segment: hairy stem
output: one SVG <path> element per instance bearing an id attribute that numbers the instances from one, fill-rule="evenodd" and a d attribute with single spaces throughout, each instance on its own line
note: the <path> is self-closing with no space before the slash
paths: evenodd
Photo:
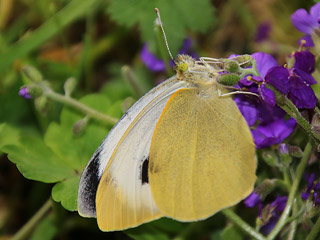
<path id="1" fill-rule="evenodd" d="M 312 240 L 316 239 L 316 238 L 318 235 L 320 231 L 320 216 L 319 216 L 316 222 L 312 228 L 310 232 L 307 236 L 306 240 Z"/>
<path id="2" fill-rule="evenodd" d="M 254 238 L 258 240 L 266 240 L 266 238 L 261 234 L 255 230 L 249 225 L 244 221 L 235 213 L 230 209 L 229 208 L 227 209 L 222 210 L 222 212 L 225 216 L 231 220 L 237 225 L 245 232 Z"/>
<path id="3" fill-rule="evenodd" d="M 270 240 L 274 239 L 281 230 L 286 223 L 292 208 L 294 202 L 301 178 L 302 178 L 307 162 L 311 154 L 312 150 L 312 145 L 310 141 L 306 145 L 303 156 L 297 168 L 296 175 L 296 176 L 292 184 L 292 185 L 287 202 L 286 206 L 279 220 L 274 228 L 270 234 L 269 234 L 267 239 Z"/>
<path id="4" fill-rule="evenodd" d="M 43 95 L 55 101 L 62 103 L 79 111 L 83 113 L 89 117 L 92 118 L 96 119 L 104 123 L 113 125 L 117 123 L 118 119 L 102 113 L 95 110 L 87 106 L 72 98 L 59 94 L 55 92 L 50 89 L 51 90 L 46 90 Z"/>
<path id="5" fill-rule="evenodd" d="M 27 238 L 29 235 L 37 225 L 50 211 L 52 206 L 51 199 L 50 197 L 45 203 L 36 213 L 18 232 L 10 239 L 13 240 L 18 240 L 27 239 Z"/>

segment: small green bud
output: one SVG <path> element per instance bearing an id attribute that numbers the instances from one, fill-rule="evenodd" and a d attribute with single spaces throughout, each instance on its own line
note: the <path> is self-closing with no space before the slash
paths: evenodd
<path id="1" fill-rule="evenodd" d="M 35 83 L 38 83 L 42 81 L 43 79 L 42 75 L 37 69 L 32 66 L 28 65 L 26 65 L 22 67 L 22 71 L 27 78 L 31 81 Z"/>
<path id="2" fill-rule="evenodd" d="M 221 74 L 220 76 L 219 74 L 218 80 L 217 80 L 219 84 L 225 85 L 226 86 L 233 86 L 237 84 L 241 79 L 239 78 L 241 77 L 235 74 Z"/>
<path id="3" fill-rule="evenodd" d="M 303 156 L 303 152 L 300 147 L 296 146 L 289 146 L 289 155 L 293 157 L 300 158 Z"/>
<path id="4" fill-rule="evenodd" d="M 31 84 L 31 85 L 26 86 L 26 88 L 29 94 L 32 98 L 36 98 L 42 95 L 43 93 L 43 91 L 41 87 L 35 84 Z"/>
<path id="5" fill-rule="evenodd" d="M 84 132 L 87 126 L 88 121 L 88 117 L 86 116 L 85 118 L 81 119 L 78 121 L 76 123 L 73 128 L 73 134 L 76 136 L 81 136 Z"/>
<path id="6" fill-rule="evenodd" d="M 65 95 L 69 97 L 69 95 L 70 97 L 75 88 L 77 84 L 77 80 L 75 78 L 71 77 L 67 79 L 64 85 L 64 89 Z"/>
<path id="7" fill-rule="evenodd" d="M 243 55 L 240 55 L 232 58 L 230 59 L 237 61 L 240 65 L 243 68 L 252 67 L 252 61 L 254 60 L 252 56 L 247 54 Z"/>
<path id="8" fill-rule="evenodd" d="M 265 162 L 270 166 L 272 167 L 276 167 L 278 164 L 278 159 L 275 152 L 273 151 L 265 151 L 262 153 L 262 157 Z"/>
<path id="9" fill-rule="evenodd" d="M 48 99 L 44 96 L 41 96 L 35 99 L 35 107 L 41 114 L 45 116 L 45 114 L 46 116 L 49 110 L 50 110 L 51 106 Z"/>
<path id="10" fill-rule="evenodd" d="M 125 99 L 124 100 L 122 104 L 122 112 L 124 113 L 133 105 L 135 101 L 134 98 L 130 97 L 128 97 Z"/>
<path id="11" fill-rule="evenodd" d="M 224 61 L 226 62 L 225 63 L 224 66 L 225 70 L 231 73 L 238 73 L 240 69 L 239 63 L 237 61 L 228 59 Z"/>

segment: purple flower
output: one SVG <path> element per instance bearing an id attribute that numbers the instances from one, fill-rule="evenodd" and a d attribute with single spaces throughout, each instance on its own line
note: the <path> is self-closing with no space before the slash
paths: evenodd
<path id="1" fill-rule="evenodd" d="M 32 99 L 32 97 L 28 91 L 27 87 L 24 87 L 19 90 L 19 95 L 24 98 L 27 99 Z"/>
<path id="2" fill-rule="evenodd" d="M 260 202 L 261 204 L 261 200 L 259 194 L 257 194 L 257 193 L 253 191 L 245 200 L 244 202 L 246 206 L 246 207 L 251 208 L 257 206 Z"/>
<path id="3" fill-rule="evenodd" d="M 165 63 L 161 60 L 159 59 L 149 51 L 148 46 L 147 44 L 144 44 L 142 49 L 140 55 L 142 61 L 147 67 L 149 69 L 152 71 L 158 72 L 159 71 L 164 71 L 165 69 Z"/>
<path id="4" fill-rule="evenodd" d="M 264 41 L 268 39 L 270 34 L 271 26 L 270 22 L 264 22 L 260 24 L 257 29 L 255 37 L 255 42 L 259 43 Z"/>
<path id="5" fill-rule="evenodd" d="M 315 181 L 315 173 L 311 173 L 311 174 L 306 173 L 305 178 L 306 183 L 307 181 L 307 187 L 305 191 L 301 194 L 302 199 L 306 200 L 310 198 L 313 200 L 313 204 L 316 206 L 320 205 L 320 183 L 319 181 Z"/>
<path id="6" fill-rule="evenodd" d="M 259 94 L 260 99 L 243 95 L 236 96 L 235 101 L 237 104 L 240 111 L 243 115 L 251 129 L 252 134 L 257 148 L 262 148 L 281 143 L 286 138 L 291 134 L 296 125 L 295 119 L 291 118 L 284 121 L 285 112 L 275 105 L 275 97 L 273 92 L 266 87 L 267 78 L 272 79 L 277 83 L 277 79 L 281 79 L 284 74 L 288 74 L 288 70 L 282 67 L 278 66 L 274 58 L 268 54 L 259 52 L 252 55 L 256 61 L 256 66 L 260 76 L 250 76 L 240 80 L 238 85 L 240 88 L 244 88 L 251 92 Z"/>
<path id="7" fill-rule="evenodd" d="M 150 52 L 147 44 L 145 43 L 143 46 L 142 51 L 141 49 L 140 57 L 142 61 L 147 67 L 150 70 L 156 72 L 160 72 L 165 71 L 165 64 L 163 60 L 157 58 L 154 54 Z M 192 44 L 191 38 L 186 38 L 184 41 L 184 43 L 181 50 L 180 49 L 179 54 L 189 53 L 188 52 Z M 196 55 L 191 53 L 190 55 L 193 57 L 196 57 Z M 174 65 L 173 61 L 172 63 L 171 61 L 171 65 Z"/>
<path id="8" fill-rule="evenodd" d="M 287 196 L 283 196 L 283 197 L 278 196 L 271 204 L 266 205 L 262 211 L 262 215 L 260 215 L 261 220 L 265 223 L 264 224 L 260 229 L 260 232 L 265 235 L 268 235 L 273 229 L 277 223 L 279 219 L 281 214 L 285 208 L 287 200 Z"/>
<path id="9" fill-rule="evenodd" d="M 306 108 L 311 109 L 316 105 L 317 99 L 310 85 L 316 84 L 317 83 L 312 76 L 311 73 L 314 69 L 315 58 L 314 55 L 307 51 L 300 52 L 296 52 L 293 56 L 295 60 L 294 68 L 288 69 L 281 66 L 277 66 L 270 68 L 266 74 L 265 79 L 266 82 L 271 84 L 277 89 L 284 94 L 299 108 Z"/>
<path id="10" fill-rule="evenodd" d="M 292 118 L 285 120 L 282 118 L 280 118 L 265 124 L 261 124 L 256 127 L 257 128 L 252 130 L 252 134 L 256 144 L 257 148 L 262 148 L 270 146 L 275 144 L 279 144 L 280 143 L 290 135 L 296 125 L 296 121 Z"/>
<path id="11" fill-rule="evenodd" d="M 304 9 L 299 9 L 296 11 L 291 15 L 291 19 L 293 24 L 300 32 L 305 33 L 305 36 L 300 39 L 299 42 L 301 45 L 301 40 L 305 40 L 306 41 L 305 46 L 309 47 L 314 46 L 313 39 L 312 41 L 311 35 L 314 30 L 319 28 L 320 16 L 320 3 L 316 4 L 310 8 L 310 14 Z"/>
<path id="12" fill-rule="evenodd" d="M 307 172 L 305 175 L 305 179 L 308 184 L 307 189 L 306 191 L 302 193 L 301 197 L 303 198 L 301 199 L 307 200 L 309 198 L 310 194 L 314 187 L 315 175 L 315 173 L 310 174 L 310 176 Z"/>

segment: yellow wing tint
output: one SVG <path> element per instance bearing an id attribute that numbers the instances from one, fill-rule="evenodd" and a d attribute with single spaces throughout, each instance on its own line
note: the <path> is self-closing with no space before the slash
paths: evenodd
<path id="1" fill-rule="evenodd" d="M 256 179 L 255 172 L 256 168 L 255 153 L 255 148 L 250 131 L 244 119 L 232 99 L 219 97 L 216 90 L 212 88 L 211 94 L 203 96 L 198 89 L 182 89 L 172 95 L 157 124 L 152 140 L 150 152 L 149 178 L 153 197 L 157 206 L 164 215 L 183 221 L 192 221 L 207 218 L 222 209 L 233 205 L 243 199 L 252 191 Z"/>
<path id="2" fill-rule="evenodd" d="M 125 191 L 113 181 L 113 178 L 111 174 L 106 171 L 103 176 L 99 185 L 96 200 L 97 214 L 97 218 L 98 224 L 100 229 L 104 231 L 117 231 L 137 226 L 143 223 L 148 222 L 152 220 L 160 218 L 163 215 L 158 211 L 156 206 L 150 207 L 143 206 L 138 200 L 131 197 L 127 195 L 126 191 Z M 145 194 L 145 198 L 142 200 L 146 203 L 152 203 L 153 199 L 150 192 L 150 194 Z M 128 182 L 129 186 L 133 184 Z"/>

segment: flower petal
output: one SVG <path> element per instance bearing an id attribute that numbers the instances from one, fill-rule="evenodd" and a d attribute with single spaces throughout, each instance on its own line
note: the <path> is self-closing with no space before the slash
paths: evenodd
<path id="1" fill-rule="evenodd" d="M 287 69 L 281 66 L 277 66 L 272 68 L 267 72 L 267 73 L 265 78 L 266 82 L 271 84 L 281 92 L 285 94 L 288 93 L 289 89 L 289 73 Z"/>
<path id="2" fill-rule="evenodd" d="M 317 82 L 313 77 L 312 75 L 305 72 L 299 69 L 292 69 L 292 73 L 295 75 L 299 76 L 303 82 L 304 82 L 309 85 L 312 85 L 317 83 Z"/>
<path id="3" fill-rule="evenodd" d="M 259 194 L 257 194 L 257 193 L 253 191 L 245 200 L 244 202 L 246 206 L 246 207 L 250 208 L 255 207 L 259 202 L 260 204 L 261 200 Z"/>
<path id="4" fill-rule="evenodd" d="M 257 68 L 258 71 L 262 77 L 263 78 L 265 78 L 266 74 L 270 68 L 271 68 L 278 65 L 275 59 L 270 55 L 266 53 L 261 52 L 257 52 L 257 53 L 252 54 L 252 57 L 256 60 Z"/>
<path id="5" fill-rule="evenodd" d="M 247 122 L 249 126 L 253 126 L 255 123 L 257 119 L 257 110 L 255 102 L 257 101 L 250 101 L 250 99 L 246 98 L 246 99 L 242 96 L 236 96 L 234 100 L 236 103 L 240 111 Z"/>
<path id="6" fill-rule="evenodd" d="M 311 35 L 306 35 L 302 37 L 301 37 L 298 42 L 300 46 L 301 44 L 302 46 L 302 40 L 306 41 L 305 42 L 304 46 L 309 47 L 313 47 L 314 45 L 313 39 L 312 39 Z"/>
<path id="7" fill-rule="evenodd" d="M 309 84 L 302 80 L 300 76 L 296 75 L 290 77 L 290 91 L 288 95 L 288 97 L 297 107 L 298 108 L 306 108 L 311 109 L 315 107 L 317 100 L 317 99 L 312 88 L 311 88 Z"/>
<path id="8" fill-rule="evenodd" d="M 291 134 L 294 129 L 296 125 L 295 119 L 291 118 L 286 121 L 283 119 L 279 119 L 277 120 L 264 125 L 260 125 L 254 130 L 252 130 L 252 132 L 254 139 L 257 148 L 263 148 L 268 147 L 272 145 L 281 143 L 281 142 Z"/>
<path id="9" fill-rule="evenodd" d="M 276 103 L 276 101 L 274 93 L 271 89 L 267 88 L 265 83 L 263 84 L 262 84 L 258 90 L 259 94 L 259 95 L 263 101 L 264 102 L 269 106 L 272 107 L 274 107 Z"/>
<path id="10" fill-rule="evenodd" d="M 313 5 L 310 9 L 310 14 L 314 20 L 318 21 L 318 19 L 320 16 L 320 2 L 316 3 L 318 4 Z"/>
<path id="11" fill-rule="evenodd" d="M 298 9 L 298 10 L 294 12 L 291 16 L 291 19 L 293 24 L 296 28 L 298 30 L 306 34 L 311 35 L 313 28 L 317 27 L 318 24 L 316 20 L 310 15 L 308 13 L 305 9 Z"/>
<path id="12" fill-rule="evenodd" d="M 295 52 L 294 55 L 295 61 L 294 68 L 299 69 L 307 73 L 312 73 L 314 70 L 315 61 L 315 57 L 311 52 L 307 51 L 302 51 L 300 52 Z"/>
<path id="13" fill-rule="evenodd" d="M 149 51 L 147 43 L 146 45 L 145 43 L 141 51 L 140 56 L 140 57 L 142 61 L 147 67 L 149 69 L 152 71 L 164 71 L 165 69 L 165 63 L 161 60 L 159 59 Z"/>

